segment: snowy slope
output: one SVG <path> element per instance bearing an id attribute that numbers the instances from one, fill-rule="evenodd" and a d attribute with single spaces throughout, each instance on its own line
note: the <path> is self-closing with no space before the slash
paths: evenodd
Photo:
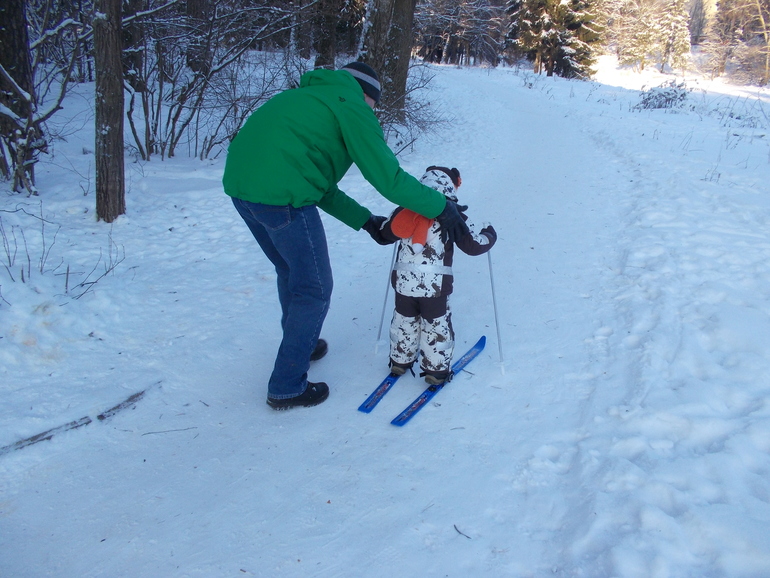
<path id="1" fill-rule="evenodd" d="M 0 447 L 87 416 L 93 423 L 0 456 L 0 575 L 5 576 L 439 576 L 770 576 L 770 412 L 767 407 L 770 339 L 770 161 L 769 94 L 697 81 L 683 111 L 634 111 L 642 85 L 656 86 L 668 77 L 637 77 L 603 63 L 597 83 L 571 82 L 507 70 L 437 68 L 433 98 L 453 121 L 440 135 L 422 141 L 402 162 L 416 176 L 432 163 L 459 167 L 465 182 L 458 193 L 476 222 L 492 221 L 500 236 L 492 255 L 502 341 L 497 343 L 487 259 L 457 255 L 453 305 L 458 354 L 486 333 L 487 350 L 404 429 L 388 424 L 424 387 L 417 378 L 402 378 L 371 415 L 355 411 L 386 372 L 387 348 L 376 343 L 392 250 L 326 217 L 336 291 L 323 333 L 331 353 L 311 368 L 311 379 L 328 381 L 331 398 L 319 407 L 275 413 L 264 404 L 266 383 L 280 338 L 274 273 L 220 188 L 223 159 L 204 163 L 188 159 L 129 164 L 128 214 L 110 227 L 94 219 L 87 97 L 71 99 L 67 110 L 78 122 L 39 171 L 40 200 L 3 194 L 0 214 L 6 235 L 24 225 L 32 274 L 21 284 L 17 256 L 12 280 L 0 272 Z M 393 208 L 352 169 L 341 187 L 382 215 Z M 117 266 L 79 299 L 72 299 L 75 283 L 108 262 Z M 137 404 L 103 421 L 95 416 L 140 391 L 147 391 Z M 50 248 L 42 275 L 33 265 Z M 65 265 L 70 264 L 69 296 L 65 294 Z M 48 220 L 43 240 L 38 214 Z"/>

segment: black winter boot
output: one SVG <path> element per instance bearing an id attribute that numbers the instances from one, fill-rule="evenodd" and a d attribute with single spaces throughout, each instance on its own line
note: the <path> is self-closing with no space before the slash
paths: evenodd
<path id="1" fill-rule="evenodd" d="M 283 410 L 295 407 L 311 407 L 320 404 L 328 398 L 329 393 L 329 389 L 327 384 L 323 382 L 313 383 L 308 381 L 306 391 L 295 397 L 284 399 L 275 399 L 268 396 L 266 403 L 275 410 Z"/>
<path id="2" fill-rule="evenodd" d="M 328 350 L 328 346 L 327 342 L 323 339 L 318 339 L 317 343 L 310 357 L 310 361 L 316 361 L 321 359 L 327 354 Z"/>

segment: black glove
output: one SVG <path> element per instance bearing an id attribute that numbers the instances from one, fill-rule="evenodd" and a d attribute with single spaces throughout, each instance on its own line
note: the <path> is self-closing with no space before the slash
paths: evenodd
<path id="1" fill-rule="evenodd" d="M 435 218 L 439 221 L 441 240 L 445 243 L 448 241 L 453 243 L 458 241 L 464 236 L 469 233 L 469 229 L 460 213 L 468 208 L 466 205 L 461 206 L 454 202 L 447 199 L 445 209 Z"/>
<path id="2" fill-rule="evenodd" d="M 382 216 L 377 216 L 372 214 L 362 227 L 379 245 L 388 245 L 394 242 L 385 238 L 382 233 L 381 228 L 382 224 L 386 221 L 386 217 Z"/>

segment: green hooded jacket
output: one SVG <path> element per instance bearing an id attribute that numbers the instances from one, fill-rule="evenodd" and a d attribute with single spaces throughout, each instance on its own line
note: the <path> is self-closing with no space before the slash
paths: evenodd
<path id="1" fill-rule="evenodd" d="M 387 144 L 376 116 L 364 99 L 362 88 L 348 71 L 315 70 L 302 75 L 299 88 L 285 91 L 271 98 L 252 114 L 229 146 L 223 178 L 224 191 L 230 196 L 256 203 L 299 207 L 315 204 L 331 215 L 358 231 L 372 214 L 336 186 L 354 162 L 364 177 L 379 193 L 392 202 L 433 219 L 444 210 L 446 199 L 441 193 L 424 185 L 400 168 L 398 160 Z"/>

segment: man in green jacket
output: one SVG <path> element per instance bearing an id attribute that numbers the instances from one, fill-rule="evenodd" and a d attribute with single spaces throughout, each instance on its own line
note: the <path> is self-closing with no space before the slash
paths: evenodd
<path id="1" fill-rule="evenodd" d="M 229 147 L 223 179 L 224 188 L 255 238 L 276 269 L 283 337 L 268 386 L 267 404 L 276 409 L 317 405 L 328 397 L 328 384 L 307 382 L 308 364 L 326 354 L 327 344 L 319 336 L 330 302 L 333 283 L 325 234 L 317 207 L 357 230 L 364 229 L 378 242 L 385 244 L 379 229 L 386 217 L 374 215 L 339 189 L 337 185 L 354 162 L 366 180 L 381 194 L 395 204 L 439 221 L 444 234 L 453 239 L 466 234 L 467 228 L 455 204 L 402 170 L 394 154 L 387 145 L 373 109 L 380 97 L 380 84 L 376 72 L 364 63 L 354 62 L 339 70 L 315 70 L 302 75 L 299 88 L 285 91 L 270 99 L 251 115 Z"/>

